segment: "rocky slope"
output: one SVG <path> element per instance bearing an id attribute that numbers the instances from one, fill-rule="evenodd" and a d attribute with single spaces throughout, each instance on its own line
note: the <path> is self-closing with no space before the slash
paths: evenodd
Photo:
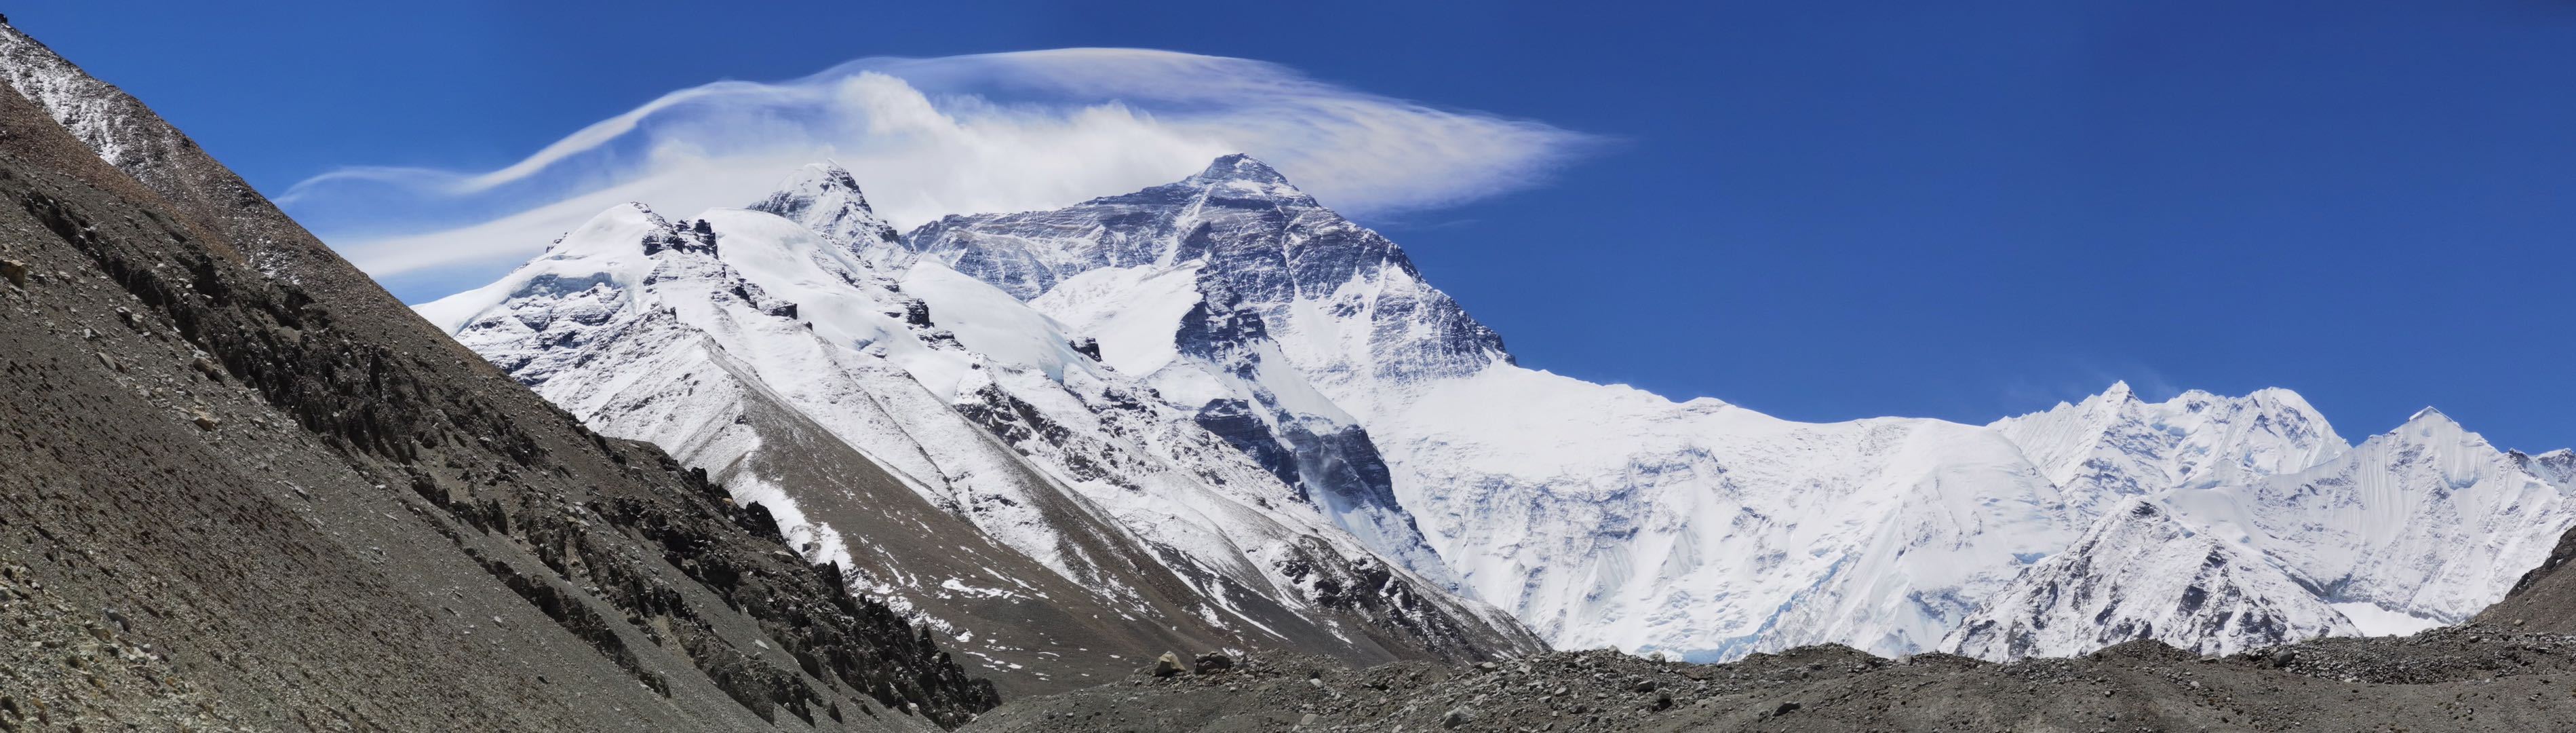
<path id="1" fill-rule="evenodd" d="M 1311 492 L 1210 429 L 1206 412 L 1167 405 L 1152 388 L 1102 363 L 1096 340 L 1079 336 L 1000 291 L 939 264 L 901 256 L 846 172 L 821 164 L 801 170 L 753 209 L 716 209 L 676 222 L 638 205 L 612 207 L 503 280 L 419 308 L 463 343 L 605 434 L 654 442 L 724 481 L 738 501 L 764 503 L 808 559 L 850 567 L 852 582 L 948 635 L 1009 685 L 1052 690 L 1125 665 L 1117 657 L 1171 648 L 1289 648 L 1367 662 L 1428 655 L 1468 660 L 1538 650 L 1538 643 L 1501 612 L 1449 596 L 1445 573 L 1426 578 L 1344 530 L 1345 506 Z"/>
<path id="2" fill-rule="evenodd" d="M 0 364 L 10 392 L 0 413 L 0 574 L 0 729 L 479 730 L 798 729 L 912 730 L 961 724 L 997 701 L 893 609 L 846 593 L 839 568 L 804 562 L 784 544 L 763 507 L 733 504 L 722 489 L 651 447 L 596 435 L 453 343 L 339 259 L 139 103 L 61 60 L 11 27 L 0 31 L 0 212 Z"/>

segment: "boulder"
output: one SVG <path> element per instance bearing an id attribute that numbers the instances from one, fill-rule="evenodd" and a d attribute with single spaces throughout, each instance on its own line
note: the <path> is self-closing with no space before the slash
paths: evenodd
<path id="1" fill-rule="evenodd" d="M 1232 659 L 1226 654 L 1214 652 L 1198 655 L 1195 660 L 1194 670 L 1196 674 L 1205 675 L 1230 671 L 1234 664 Z"/>

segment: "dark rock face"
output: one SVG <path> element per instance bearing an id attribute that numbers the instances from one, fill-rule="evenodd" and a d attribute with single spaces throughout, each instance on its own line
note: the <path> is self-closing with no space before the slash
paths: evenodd
<path id="1" fill-rule="evenodd" d="M 2510 625 L 2535 631 L 2576 634 L 2576 575 L 2565 571 L 2571 561 L 2576 561 L 2576 529 L 2562 536 L 2542 563 L 2519 578 L 2504 599 L 2480 613 L 2475 621 Z"/>
<path id="2" fill-rule="evenodd" d="M 953 727 L 998 703 L 990 685 L 968 678 L 930 639 L 883 605 L 848 595 L 837 568 L 807 566 L 779 542 L 772 521 L 651 447 L 600 438 L 455 345 L 330 252 L 135 101 L 83 75 L 11 29 L 0 29 L 0 67 L 55 107 L 0 93 L 0 254 L 26 265 L 28 282 L 0 285 L 0 366 L 12 388 L 0 419 L 0 553 L 0 614 L 39 649 L 69 649 L 93 675 L 65 674 L 62 654 L 0 650 L 0 727 L 107 727 L 105 720 L 160 721 L 159 727 L 589 730 L 762 728 L 787 717 L 828 728 L 903 728 L 903 716 Z M 63 608 L 120 608 L 100 633 Z M 119 150 L 110 167 L 91 147 Z M 61 126 L 104 115 L 114 124 Z"/>
<path id="3" fill-rule="evenodd" d="M 1211 400 L 1193 416 L 1196 423 L 1246 455 L 1265 470 L 1299 491 L 1298 500 L 1309 500 L 1308 487 L 1299 480 L 1296 457 L 1291 449 L 1279 441 L 1249 403 L 1239 399 Z"/>
<path id="4" fill-rule="evenodd" d="M 1231 670 L 1233 666 L 1233 661 L 1231 657 L 1225 654 L 1212 652 L 1199 655 L 1195 660 L 1194 673 L 1202 675 L 1217 674 Z"/>
<path id="5" fill-rule="evenodd" d="M 719 255 L 717 237 L 708 221 L 700 219 L 691 226 L 673 224 L 669 230 L 660 233 L 648 235 L 640 241 L 642 253 L 649 256 L 665 251 L 694 253 L 714 257 Z"/>

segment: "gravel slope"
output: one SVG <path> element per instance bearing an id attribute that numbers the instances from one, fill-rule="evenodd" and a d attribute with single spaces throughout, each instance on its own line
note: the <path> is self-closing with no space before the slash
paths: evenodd
<path id="1" fill-rule="evenodd" d="M 2337 639 L 2221 657 L 2198 657 L 2152 641 L 2132 642 L 2081 658 L 2032 660 L 2001 665 L 1940 653 L 1890 661 L 1839 646 L 1807 647 L 1721 665 L 1662 663 L 1610 652 L 1563 652 L 1484 666 L 1451 667 L 1409 662 L 1358 670 L 1307 660 L 1251 660 L 1227 672 L 1157 678 L 1142 670 L 1122 683 L 1065 695 L 1014 701 L 965 729 L 977 731 L 1584 731 L 2561 731 L 2576 720 L 2576 636 L 2465 626 L 2428 631 L 2410 638 Z"/>
<path id="2" fill-rule="evenodd" d="M 997 702 L 990 684 L 970 679 L 927 637 L 882 606 L 846 595 L 834 570 L 797 561 L 758 507 L 733 507 L 720 490 L 651 447 L 602 439 L 506 379 L 412 314 L 132 99 L 61 64 L 53 77 L 79 105 L 49 111 L 8 90 L 0 95 L 0 410 L 0 729 L 458 730 L 913 730 L 961 723 Z M 77 109 L 77 126 L 151 141 L 105 161 L 57 120 L 60 109 Z M 0 29 L 0 60 L 17 71 L 51 56 L 12 29 Z"/>

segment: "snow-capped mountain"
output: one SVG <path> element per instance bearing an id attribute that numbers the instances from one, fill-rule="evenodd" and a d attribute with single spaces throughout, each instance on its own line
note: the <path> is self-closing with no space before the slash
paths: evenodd
<path id="1" fill-rule="evenodd" d="M 2522 573 L 2537 565 L 2576 518 L 2568 490 L 2523 470 L 2511 457 L 2434 409 L 2426 408 L 2396 430 L 2369 439 L 2340 458 L 2302 472 L 2216 490 L 2177 492 L 2168 500 L 2184 517 L 2272 556 L 2335 604 L 2359 604 L 2445 623 L 2463 621 L 2502 596 Z"/>
<path id="2" fill-rule="evenodd" d="M 2258 481 L 2335 459 L 2350 446 L 2297 394 L 2273 388 L 2235 399 L 2194 391 L 2158 404 L 2139 401 L 2124 383 L 2079 404 L 1981 426 L 1892 418 L 1830 424 L 1793 423 L 1707 398 L 1678 403 L 1623 386 L 1597 385 L 1515 365 L 1496 335 L 1427 283 L 1395 244 L 1334 214 L 1258 161 L 1231 155 L 1176 183 L 1051 211 L 950 217 L 905 235 L 907 249 L 994 285 L 1099 343 L 1106 362 L 1144 379 L 1175 405 L 1223 418 L 1236 403 L 1296 419 L 1272 422 L 1268 443 L 1298 444 L 1279 424 L 1344 426 L 1367 437 L 1386 466 L 1391 503 L 1372 491 L 1343 490 L 1404 512 L 1472 593 L 1509 609 L 1559 647 L 1613 646 L 1710 660 L 1807 643 L 1842 642 L 1885 654 L 1930 650 L 2029 567 L 2091 534 L 2124 499 Z M 1257 356 L 1226 361 L 1187 359 L 1214 344 Z M 1253 447 L 1264 437 L 1209 421 L 1234 444 Z M 2322 621 L 2293 627 L 2292 635 L 2344 628 Z M 1207 328 L 1207 315 L 1227 313 L 1226 328 Z M 1307 485 L 1330 492 L 1334 483 L 1303 475 Z"/>
<path id="3" fill-rule="evenodd" d="M 1332 503 L 1316 502 L 1147 387 L 1093 358 L 1093 342 L 990 286 L 934 262 L 898 256 L 846 172 L 821 165 L 801 171 L 755 209 L 714 209 L 683 223 L 636 205 L 612 207 L 500 282 L 419 307 L 436 324 L 604 434 L 652 441 L 720 478 L 740 501 L 761 503 L 811 556 L 847 567 L 854 582 L 997 658 L 1095 646 L 1128 649 L 1279 645 L 1370 660 L 1427 654 L 1470 658 L 1538 648 L 1506 615 L 1447 594 L 1445 575 L 1425 579 L 1340 529 Z M 1062 619 L 1033 627 L 1017 617 L 1035 606 Z M 916 518 L 907 526 L 885 520 L 889 504 Z"/>
<path id="4" fill-rule="evenodd" d="M 2554 462 L 2501 451 L 2429 407 L 2402 426 L 2307 470 L 2225 484 L 2191 484 L 2129 500 L 2068 550 L 2030 569 L 1947 640 L 1948 649 L 1993 658 L 2072 654 L 2131 638 L 2152 637 L 2205 652 L 2222 653 L 2329 633 L 2398 634 L 2465 620 L 2502 597 L 2525 571 L 2537 565 L 2576 520 L 2568 485 L 2542 475 Z"/>
<path id="5" fill-rule="evenodd" d="M 2576 450 L 2562 448 L 2537 455 L 2529 455 L 2517 450 L 2508 452 L 2508 457 L 2519 467 L 2537 477 L 2563 487 L 2576 483 Z"/>
<path id="6" fill-rule="evenodd" d="M 815 163 L 800 168 L 779 190 L 747 208 L 772 214 L 801 224 L 824 241 L 872 265 L 869 272 L 899 272 L 910 260 L 902 255 L 897 231 L 871 209 L 852 174 L 834 163 Z"/>
<path id="7" fill-rule="evenodd" d="M 2223 655 L 2252 648 L 2329 635 L 2349 636 L 2361 633 L 2349 620 L 2258 552 L 2178 522 L 2162 504 L 2134 497 L 2122 499 L 2073 546 L 2031 567 L 1966 620 L 1943 646 L 1959 653 L 1995 660 L 2073 654 L 2149 637 L 2203 655 Z"/>
<path id="8" fill-rule="evenodd" d="M 1196 412 L 1198 421 L 1320 505 L 1350 532 L 1419 573 L 1446 579 L 1449 572 L 1400 505 L 1388 464 L 1360 419 L 1379 384 L 1467 374 L 1505 357 L 1498 337 L 1421 279 L 1394 243 L 1325 209 L 1272 169 L 1246 156 L 1232 154 L 1179 182 L 1049 212 L 947 217 L 912 232 L 904 241 L 912 251 L 1000 288 L 1095 341 L 1103 362 L 1153 386 L 1167 403 Z"/>
<path id="9" fill-rule="evenodd" d="M 908 247 L 1012 293 L 1077 331 L 1098 335 L 1105 360 L 1183 406 L 1251 405 L 1291 426 L 1326 426 L 1371 440 L 1387 468 L 1387 489 L 1306 478 L 1310 487 L 1405 511 L 1473 593 L 1510 609 L 1559 646 L 1668 650 L 1706 659 L 1818 641 L 1847 641 L 1889 652 L 1924 649 L 2025 562 L 2068 544 L 2085 524 L 2012 442 L 1992 430 L 1928 420 L 1885 419 L 1830 425 L 1792 423 L 1707 399 L 1678 404 L 1627 387 L 1595 385 L 1513 365 L 1498 337 L 1425 281 L 1396 244 L 1335 214 L 1251 158 L 1230 156 L 1177 183 L 1046 212 L 950 217 L 907 235 Z M 1217 345 L 1252 358 L 1188 359 Z M 1279 430 L 1268 439 L 1292 446 L 1300 440 Z M 1217 314 L 1230 328 L 1204 327 Z"/>
<path id="10" fill-rule="evenodd" d="M 2088 516 L 2101 516 L 2103 504 L 2171 489 L 2237 483 L 2316 466 L 2350 447 L 2302 397 L 2286 389 L 2262 389 L 2242 398 L 2226 398 L 2193 389 L 2160 404 L 2141 401 L 2124 381 L 2080 403 L 1998 421 L 1991 425 L 2019 445 L 2053 483 L 2066 489 Z"/>
<path id="11" fill-rule="evenodd" d="M 749 210 L 714 210 L 686 226 L 637 210 L 613 210 L 507 280 L 421 309 L 517 376 L 608 433 L 658 441 L 766 506 L 819 553 L 874 551 L 846 559 L 878 593 L 926 598 L 902 548 L 849 530 L 864 502 L 812 488 L 811 448 L 818 433 L 850 462 L 879 466 L 889 485 L 992 542 L 991 555 L 1021 555 L 1120 613 L 1162 612 L 1150 623 L 1197 634 L 1337 635 L 1280 630 L 1257 606 L 1292 616 L 1330 603 L 1353 578 L 1382 578 L 1409 600 L 1362 613 L 1356 627 L 1436 637 L 1392 646 L 1508 648 L 1516 626 L 1437 588 L 1498 605 L 1554 645 L 1671 653 L 1705 661 L 1828 641 L 1890 655 L 1951 648 L 1989 656 L 2075 653 L 2143 636 L 2210 651 L 2464 617 L 2509 587 L 2518 554 L 2443 586 L 2396 568 L 2470 569 L 2458 547 L 2543 551 L 2567 525 L 2553 516 L 2506 522 L 2499 506 L 2370 491 L 2333 503 L 2281 481 L 2415 484 L 2432 448 L 2399 452 L 2388 435 L 2354 449 L 2298 394 L 2274 388 L 2235 398 L 2195 391 L 2153 404 L 2121 384 L 2081 402 L 1979 426 L 1905 417 L 1803 424 L 1706 398 L 1683 402 L 1517 366 L 1496 334 L 1427 282 L 1395 243 L 1332 212 L 1260 162 L 1235 154 L 1175 183 L 1047 211 L 947 217 L 901 236 L 870 212 L 847 172 L 813 165 Z M 2514 474 L 2563 490 L 2576 458 L 2505 454 L 2463 438 Z M 2404 512 L 2420 539 L 2387 540 L 2399 527 L 2346 520 Z M 1310 581 L 1305 568 L 1343 566 L 1345 579 Z M 978 618 L 953 603 L 923 616 Z"/>

